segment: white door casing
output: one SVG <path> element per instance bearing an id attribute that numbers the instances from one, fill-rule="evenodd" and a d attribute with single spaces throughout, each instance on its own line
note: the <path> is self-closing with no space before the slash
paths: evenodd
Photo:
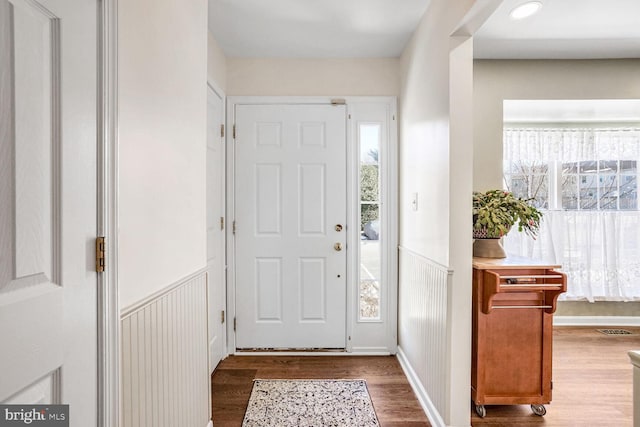
<path id="1" fill-rule="evenodd" d="M 76 2 L 69 0 L 0 0 L 0 325 L 0 366 L 3 372 L 0 384 L 0 401 L 7 403 L 66 403 L 70 405 L 71 426 L 93 426 L 97 419 L 97 306 L 94 240 L 96 236 L 97 60 L 97 1 Z"/>
<path id="2" fill-rule="evenodd" d="M 223 97 L 219 91 L 207 85 L 207 185 L 207 255 L 209 342 L 209 371 L 212 372 L 223 357 L 225 352 L 223 320 L 222 313 L 226 308 L 225 299 L 225 257 L 224 218 L 225 206 L 224 202 L 225 194 L 225 159 L 224 138 L 222 133 L 221 126 L 224 122 L 224 104 Z"/>
<path id="3" fill-rule="evenodd" d="M 281 105 L 236 105 L 234 113 L 236 129 L 234 152 L 235 272 L 236 348 L 346 348 L 346 106 L 342 105 Z M 341 232 L 336 229 L 337 225 L 343 226 Z"/>

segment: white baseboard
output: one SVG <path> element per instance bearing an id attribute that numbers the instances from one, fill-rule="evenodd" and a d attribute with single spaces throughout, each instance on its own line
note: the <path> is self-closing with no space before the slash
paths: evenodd
<path id="1" fill-rule="evenodd" d="M 206 427 L 213 427 L 213 421 L 211 420 L 210 419 Z"/>
<path id="2" fill-rule="evenodd" d="M 553 316 L 553 322 L 554 326 L 640 326 L 640 317 L 632 316 Z"/>
<path id="3" fill-rule="evenodd" d="M 446 425 L 440 414 L 435 407 L 432 402 L 413 368 L 407 359 L 405 354 L 400 346 L 398 346 L 398 351 L 396 356 L 423 410 L 427 416 L 433 427 L 446 427 Z"/>

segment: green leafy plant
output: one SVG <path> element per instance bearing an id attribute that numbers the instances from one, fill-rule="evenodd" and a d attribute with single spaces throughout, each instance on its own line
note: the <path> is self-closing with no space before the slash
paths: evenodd
<path id="1" fill-rule="evenodd" d="M 499 238 L 508 233 L 512 226 L 517 224 L 519 232 L 523 232 L 535 239 L 540 225 L 542 214 L 532 203 L 534 199 L 525 199 L 516 197 L 510 192 L 496 189 L 483 192 L 473 192 L 473 222 L 474 238 Z"/>

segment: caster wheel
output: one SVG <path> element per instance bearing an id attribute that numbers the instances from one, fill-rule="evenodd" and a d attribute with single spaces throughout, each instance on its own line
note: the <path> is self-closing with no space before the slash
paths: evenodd
<path id="1" fill-rule="evenodd" d="M 536 415 L 539 416 L 544 416 L 546 413 L 546 409 L 544 405 L 540 405 L 532 404 L 531 407 L 532 412 Z"/>
<path id="2" fill-rule="evenodd" d="M 486 409 L 484 405 L 475 405 L 475 410 L 478 416 L 482 418 L 484 418 L 486 415 Z"/>

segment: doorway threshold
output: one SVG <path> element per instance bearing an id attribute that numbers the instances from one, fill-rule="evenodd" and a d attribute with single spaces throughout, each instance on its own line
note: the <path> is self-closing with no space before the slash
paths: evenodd
<path id="1" fill-rule="evenodd" d="M 329 353 L 333 354 L 346 352 L 346 348 L 237 348 L 235 354 L 248 353 L 254 355 L 257 353 L 313 353 Z"/>

